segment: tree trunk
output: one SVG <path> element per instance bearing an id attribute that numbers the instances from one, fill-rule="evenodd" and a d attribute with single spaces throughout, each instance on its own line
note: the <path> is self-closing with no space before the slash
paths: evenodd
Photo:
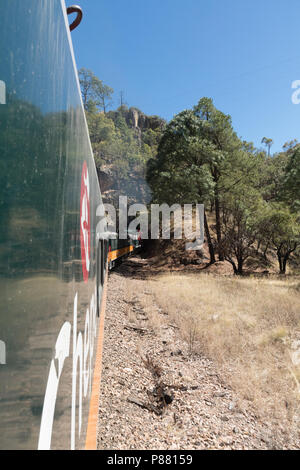
<path id="1" fill-rule="evenodd" d="M 238 258 L 238 264 L 237 273 L 238 275 L 242 275 L 243 273 L 243 266 L 244 262 L 243 258 Z"/>
<path id="2" fill-rule="evenodd" d="M 209 249 L 210 257 L 210 264 L 214 264 L 216 262 L 213 244 L 212 241 L 210 234 L 209 228 L 207 220 L 206 212 L 204 209 L 204 219 L 205 233 Z"/>
<path id="3" fill-rule="evenodd" d="M 279 265 L 280 274 L 285 274 L 286 270 L 286 261 L 285 264 L 283 258 L 281 254 L 277 252 L 277 256 Z"/>
<path id="4" fill-rule="evenodd" d="M 287 260 L 288 259 L 284 258 L 283 263 L 283 265 L 282 274 L 286 274 Z"/>
<path id="5" fill-rule="evenodd" d="M 282 263 L 282 269 L 280 273 L 280 274 L 284 275 L 286 274 L 287 264 L 287 263 L 289 259 L 289 254 L 287 253 L 284 257 Z"/>
<path id="6" fill-rule="evenodd" d="M 235 263 L 232 259 L 226 258 L 226 260 L 230 262 L 233 268 L 235 276 L 236 275 L 238 275 L 238 271 L 237 267 Z"/>
<path id="7" fill-rule="evenodd" d="M 269 247 L 269 243 L 267 243 L 267 244 L 264 251 L 263 256 L 266 261 L 268 261 L 267 254 Z"/>

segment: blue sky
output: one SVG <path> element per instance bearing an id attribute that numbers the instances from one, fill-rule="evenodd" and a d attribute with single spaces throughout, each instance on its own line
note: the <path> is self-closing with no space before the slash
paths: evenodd
<path id="1" fill-rule="evenodd" d="M 279 151 L 285 142 L 300 137 L 300 105 L 291 104 L 292 82 L 300 79 L 300 0 L 92 0 L 78 0 L 84 11 L 83 23 L 72 34 L 77 66 L 91 69 L 100 78 L 115 90 L 115 107 L 118 107 L 119 91 L 124 90 L 128 105 L 137 107 L 148 114 L 157 114 L 168 120 L 183 109 L 191 108 L 203 96 L 212 97 L 217 108 L 232 116 L 234 127 L 238 135 L 258 146 L 264 136 L 274 139 L 273 151 Z"/>

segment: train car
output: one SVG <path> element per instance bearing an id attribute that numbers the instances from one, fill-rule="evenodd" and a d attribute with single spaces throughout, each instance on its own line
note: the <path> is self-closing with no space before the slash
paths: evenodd
<path id="1" fill-rule="evenodd" d="M 139 232 L 131 233 L 129 232 L 128 237 L 129 238 L 125 240 L 119 239 L 118 234 L 115 234 L 115 236 L 109 238 L 108 251 L 108 264 L 109 270 L 113 269 L 117 265 L 119 264 L 125 259 L 129 256 L 134 253 L 138 253 L 138 252 L 141 247 L 141 241 Z"/>
<path id="2" fill-rule="evenodd" d="M 102 200 L 83 107 L 72 45 L 65 0 L 0 0 L 1 11 L 0 26 L 0 179 L 0 410 L 0 449 L 92 449 L 96 447 L 96 428 L 105 285 L 108 248 L 107 236 L 101 208 Z"/>

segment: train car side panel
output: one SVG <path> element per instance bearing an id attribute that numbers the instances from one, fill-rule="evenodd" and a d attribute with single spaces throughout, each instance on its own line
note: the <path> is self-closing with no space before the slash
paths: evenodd
<path id="1" fill-rule="evenodd" d="M 84 448 L 92 383 L 99 318 L 98 317 L 102 288 L 97 272 L 98 242 L 96 208 L 102 202 L 83 109 L 66 25 L 65 4 L 59 0 L 0 0 L 1 11 L 0 46 L 1 51 L 0 72 L 1 93 L 0 112 L 0 309 L 0 449 L 61 449 Z"/>

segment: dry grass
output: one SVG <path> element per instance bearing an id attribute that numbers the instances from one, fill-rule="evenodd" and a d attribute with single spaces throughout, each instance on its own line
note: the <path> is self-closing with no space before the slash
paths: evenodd
<path id="1" fill-rule="evenodd" d="M 165 275 L 149 283 L 149 288 L 154 295 L 158 306 L 172 316 L 180 328 L 183 338 L 188 342 L 190 353 L 203 352 L 216 362 L 231 384 L 243 397 L 253 402 L 259 412 L 272 418 L 289 421 L 289 426 L 293 425 L 297 426 L 300 388 L 300 359 L 298 365 L 294 358 L 297 353 L 295 349 L 296 340 L 300 340 L 300 302 L 299 279 L 267 278 L 260 279 L 254 278 L 216 277 L 209 275 Z"/>

